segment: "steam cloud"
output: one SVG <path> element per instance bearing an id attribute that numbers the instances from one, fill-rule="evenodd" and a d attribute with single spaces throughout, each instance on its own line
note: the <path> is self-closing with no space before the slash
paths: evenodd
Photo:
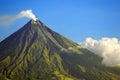
<path id="1" fill-rule="evenodd" d="M 103 38 L 99 40 L 96 40 L 92 38 L 86 38 L 86 40 L 85 41 L 81 43 L 81 45 L 89 50 L 102 57 L 103 59 L 102 63 L 106 65 L 107 66 L 115 66 L 120 64 L 120 41 L 116 38 L 109 38 L 105 37 L 107 38 Z"/>
<path id="2" fill-rule="evenodd" d="M 32 11 L 33 10 L 24 10 L 26 11 L 21 11 L 21 12 L 15 15 L 10 15 L 0 16 L 0 25 L 8 25 L 18 19 L 25 18 L 25 17 L 28 18 L 33 19 L 35 22 L 37 18 L 35 16 Z"/>

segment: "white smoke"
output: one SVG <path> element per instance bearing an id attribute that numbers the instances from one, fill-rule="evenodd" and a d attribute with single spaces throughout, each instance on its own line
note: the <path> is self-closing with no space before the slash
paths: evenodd
<path id="1" fill-rule="evenodd" d="M 35 16 L 32 11 L 33 10 L 24 10 L 26 11 L 22 11 L 15 17 L 17 18 L 21 18 L 26 17 L 34 20 L 35 22 L 37 18 Z"/>
<path id="2" fill-rule="evenodd" d="M 6 15 L 0 16 L 0 25 L 8 25 L 17 20 L 17 19 L 26 18 L 24 17 L 28 18 L 33 19 L 35 22 L 37 18 L 35 16 L 32 11 L 33 10 L 24 10 L 26 11 L 21 11 L 21 12 L 15 15 Z"/>
<path id="3" fill-rule="evenodd" d="M 81 43 L 81 45 L 89 50 L 102 57 L 103 59 L 102 63 L 106 65 L 107 66 L 115 66 L 120 64 L 120 41 L 116 38 L 109 38 L 105 37 L 107 38 L 103 38 L 99 40 L 96 40 L 92 38 L 86 38 L 86 40 L 85 41 Z"/>

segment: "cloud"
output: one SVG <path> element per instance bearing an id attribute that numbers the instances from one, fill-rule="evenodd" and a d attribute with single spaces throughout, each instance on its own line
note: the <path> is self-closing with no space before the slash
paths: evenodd
<path id="1" fill-rule="evenodd" d="M 24 10 L 26 11 L 22 11 L 15 17 L 17 18 L 21 18 L 26 17 L 32 19 L 36 21 L 36 18 L 32 11 L 33 10 Z"/>
<path id="2" fill-rule="evenodd" d="M 92 38 L 86 38 L 86 40 L 85 41 L 81 43 L 81 45 L 89 50 L 102 57 L 103 59 L 102 63 L 106 65 L 107 66 L 115 66 L 120 64 L 120 41 L 116 38 L 111 38 L 105 37 L 99 40 L 96 40 Z"/>
<path id="3" fill-rule="evenodd" d="M 0 16 L 0 25 L 5 26 L 10 24 L 18 19 L 25 18 L 25 17 L 28 18 L 32 19 L 36 21 L 37 18 L 35 16 L 32 11 L 33 10 L 24 10 L 26 11 L 21 11 L 21 12 L 15 15 L 6 15 Z"/>

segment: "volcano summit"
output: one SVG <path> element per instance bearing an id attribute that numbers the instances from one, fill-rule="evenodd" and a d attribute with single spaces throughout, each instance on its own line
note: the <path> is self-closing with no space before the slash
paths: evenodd
<path id="1" fill-rule="evenodd" d="M 33 21 L 35 20 L 30 20 L 27 24 L 7 38 L 0 43 L 0 79 L 3 80 L 120 80 L 120 68 L 118 67 L 106 67 L 105 65 L 101 64 L 102 58 L 98 56 L 86 49 L 74 42 L 70 40 L 50 29 L 43 23 L 39 20 Z"/>

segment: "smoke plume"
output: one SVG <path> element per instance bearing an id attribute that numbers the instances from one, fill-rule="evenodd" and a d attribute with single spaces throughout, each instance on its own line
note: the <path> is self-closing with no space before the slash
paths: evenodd
<path id="1" fill-rule="evenodd" d="M 28 18 L 33 19 L 35 22 L 37 18 L 35 16 L 32 11 L 33 10 L 24 10 L 26 11 L 21 11 L 21 12 L 15 15 L 6 15 L 0 16 L 0 25 L 4 25 L 2 26 L 8 25 L 17 20 L 17 19 L 26 18 L 24 17 Z"/>
<path id="2" fill-rule="evenodd" d="M 86 40 L 85 41 L 81 43 L 81 45 L 89 50 L 102 57 L 103 59 L 102 63 L 106 65 L 107 66 L 115 66 L 120 64 L 120 41 L 116 38 L 109 38 L 105 37 L 107 38 L 103 38 L 99 40 L 96 40 L 92 38 L 86 38 Z"/>

